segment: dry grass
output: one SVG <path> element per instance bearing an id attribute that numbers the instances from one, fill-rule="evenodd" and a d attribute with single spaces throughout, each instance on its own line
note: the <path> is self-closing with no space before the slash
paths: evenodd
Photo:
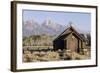
<path id="1" fill-rule="evenodd" d="M 83 54 L 78 53 L 69 51 L 70 50 L 66 50 L 64 53 L 64 57 L 66 58 L 69 58 L 73 60 L 79 60 L 90 59 L 90 51 L 86 49 L 84 49 L 83 52 Z"/>
<path id="2" fill-rule="evenodd" d="M 37 51 L 31 52 L 32 51 L 25 50 L 23 54 L 23 62 L 32 62 L 45 61 L 53 61 L 66 60 L 79 60 L 90 59 L 91 55 L 90 57 L 90 51 L 86 49 L 84 49 L 83 52 L 83 54 L 81 54 L 74 52 L 69 51 L 71 50 L 67 50 L 65 51 L 60 53 L 57 51 L 46 51 L 48 52 L 40 51 L 41 52 Z"/>

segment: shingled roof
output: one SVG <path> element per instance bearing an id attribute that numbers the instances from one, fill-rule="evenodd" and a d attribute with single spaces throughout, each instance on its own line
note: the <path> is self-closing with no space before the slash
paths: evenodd
<path id="1" fill-rule="evenodd" d="M 71 26 L 69 27 L 63 31 L 59 36 L 58 34 L 58 37 L 53 40 L 55 40 L 65 35 L 67 35 L 71 33 L 73 33 L 80 39 L 84 41 L 85 39 L 75 30 L 73 26 Z M 71 30 L 71 31 L 70 32 L 70 30 Z"/>

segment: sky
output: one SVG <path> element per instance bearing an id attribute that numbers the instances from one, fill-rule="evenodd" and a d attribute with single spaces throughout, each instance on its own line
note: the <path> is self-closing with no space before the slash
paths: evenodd
<path id="1" fill-rule="evenodd" d="M 50 19 L 57 23 L 59 23 L 59 24 L 67 26 L 71 21 L 73 24 L 74 25 L 78 28 L 83 31 L 87 31 L 90 32 L 91 30 L 91 14 L 90 13 L 76 12 L 68 12 L 54 11 L 46 11 L 32 10 L 23 10 L 23 21 L 32 20 L 34 20 L 40 24 L 42 24 L 45 20 Z"/>

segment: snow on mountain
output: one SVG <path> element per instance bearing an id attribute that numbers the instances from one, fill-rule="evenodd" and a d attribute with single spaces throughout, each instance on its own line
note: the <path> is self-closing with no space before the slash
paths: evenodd
<path id="1" fill-rule="evenodd" d="M 35 29 L 33 28 L 38 28 L 39 24 L 38 26 L 38 23 L 33 20 L 28 20 L 30 21 L 26 21 L 24 24 L 24 28 L 31 31 Z"/>
<path id="2" fill-rule="evenodd" d="M 29 20 L 24 22 L 23 27 L 23 36 L 28 36 L 35 35 L 39 35 L 44 34 L 54 36 L 52 35 L 58 36 L 60 34 L 66 29 L 71 26 L 74 27 L 75 30 L 79 32 L 78 33 L 82 34 L 80 33 L 85 34 L 87 34 L 87 32 L 80 30 L 75 24 L 71 23 L 70 22 L 67 26 L 59 24 L 60 23 L 57 23 L 50 19 L 45 20 L 43 23 L 40 24 L 34 20 Z M 90 32 L 89 31 L 89 33 L 90 33 Z"/>
<path id="3" fill-rule="evenodd" d="M 29 21 L 25 21 L 23 25 L 23 36 L 28 36 L 33 35 L 37 34 L 35 35 L 39 34 L 39 27 L 40 27 L 38 23 L 36 21 L 32 20 L 27 20 Z"/>
<path id="4" fill-rule="evenodd" d="M 24 21 L 23 28 L 23 36 L 37 35 L 45 34 L 50 35 L 55 35 L 61 32 L 64 28 L 63 26 L 59 24 L 54 22 L 54 21 L 47 19 L 49 20 L 44 21 L 42 24 L 38 24 L 37 22 L 33 20 L 29 20 L 25 22 Z"/>
<path id="5" fill-rule="evenodd" d="M 55 31 L 59 31 L 60 28 L 63 28 L 63 26 L 57 23 L 56 23 L 53 21 L 49 19 L 45 21 L 44 20 L 43 26 L 44 26 L 51 29 Z"/>
<path id="6" fill-rule="evenodd" d="M 48 34 L 51 34 L 56 35 L 61 32 L 64 28 L 64 26 L 60 24 L 56 23 L 52 20 L 49 19 L 47 20 L 42 23 L 42 27 L 46 29 L 44 30 L 49 30 Z"/>

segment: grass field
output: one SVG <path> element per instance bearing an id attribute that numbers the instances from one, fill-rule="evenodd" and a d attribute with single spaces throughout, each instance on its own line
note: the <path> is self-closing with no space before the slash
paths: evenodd
<path id="1" fill-rule="evenodd" d="M 23 54 L 23 62 L 32 62 L 47 61 L 52 61 L 67 60 L 81 60 L 90 59 L 91 57 L 91 55 L 90 50 L 86 49 L 84 49 L 83 54 L 78 53 L 69 51 L 68 50 L 62 51 L 53 51 L 50 49 L 46 51 L 43 51 L 42 49 L 47 49 L 49 48 L 47 47 L 52 48 L 52 46 L 25 46 L 23 50 L 24 51 Z M 36 50 L 37 48 L 41 49 L 41 50 L 37 51 L 39 50 Z M 27 48 L 29 49 L 24 49 Z M 36 49 L 34 49 L 35 47 Z"/>

